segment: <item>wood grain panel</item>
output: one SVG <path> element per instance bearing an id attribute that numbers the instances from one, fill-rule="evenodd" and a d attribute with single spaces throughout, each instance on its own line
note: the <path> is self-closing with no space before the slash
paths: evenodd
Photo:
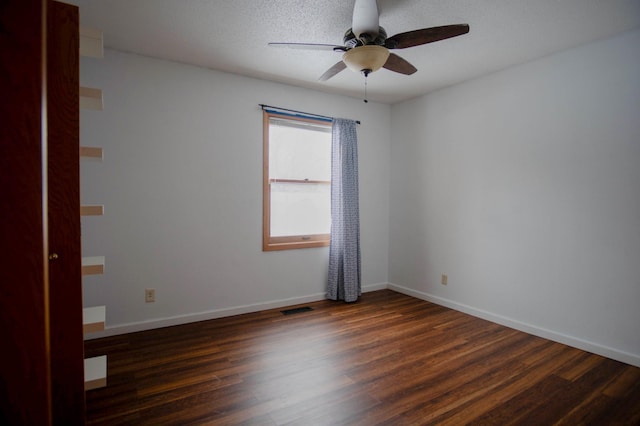
<path id="1" fill-rule="evenodd" d="M 46 21 L 42 18 L 47 4 L 42 0 L 6 0 L 1 2 L 0 25 L 0 91 L 2 98 L 0 102 L 0 195 L 3 204 L 0 210 L 0 334 L 3 348 L 0 352 L 0 424 L 31 425 L 46 425 L 51 423 L 51 416 L 47 309 L 45 301 L 48 279 L 46 274 L 44 252 L 46 245 L 45 224 L 43 220 L 43 202 L 46 203 L 46 194 L 43 195 L 43 171 L 42 152 L 46 145 L 44 106 L 46 99 L 44 62 Z"/>
<path id="2" fill-rule="evenodd" d="M 76 425 L 84 424 L 84 384 L 81 269 L 79 175 L 79 62 L 78 7 L 50 0 L 48 4 L 48 107 L 48 191 L 49 252 L 57 254 L 57 259 L 49 261 L 51 334 L 52 352 L 51 365 L 53 393 L 53 418 L 55 424 Z"/>
<path id="3" fill-rule="evenodd" d="M 84 342 L 88 354 L 107 354 L 109 358 L 109 385 L 87 393 L 88 424 L 317 424 L 374 425 L 471 424 L 637 424 L 640 419 L 640 369 L 387 290 L 363 294 L 359 302 L 352 304 L 328 301 L 309 303 L 311 311 L 285 316 L 278 309 Z"/>

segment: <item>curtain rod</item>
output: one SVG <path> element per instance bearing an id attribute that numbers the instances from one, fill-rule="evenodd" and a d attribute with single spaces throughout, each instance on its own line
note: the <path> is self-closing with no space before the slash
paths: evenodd
<path id="1" fill-rule="evenodd" d="M 323 115 L 304 112 L 301 111 L 284 108 L 268 105 L 263 104 L 259 104 L 259 105 L 262 109 L 267 108 L 271 108 L 283 111 L 291 112 L 301 114 L 307 115 L 308 116 L 334 120 L 334 117 L 325 116 Z M 356 124 L 361 124 L 359 120 L 355 120 Z"/>

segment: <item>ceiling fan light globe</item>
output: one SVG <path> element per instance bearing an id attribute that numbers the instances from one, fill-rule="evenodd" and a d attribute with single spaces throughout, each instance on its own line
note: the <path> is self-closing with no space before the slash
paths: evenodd
<path id="1" fill-rule="evenodd" d="M 385 47 L 376 45 L 368 45 L 353 48 L 344 53 L 343 57 L 343 61 L 350 69 L 359 73 L 365 70 L 371 70 L 368 72 L 374 72 L 381 68 L 386 62 L 390 53 Z"/>

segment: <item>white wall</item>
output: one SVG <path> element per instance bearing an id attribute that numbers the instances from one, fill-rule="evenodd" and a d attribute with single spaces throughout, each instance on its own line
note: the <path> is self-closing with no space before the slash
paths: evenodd
<path id="1" fill-rule="evenodd" d="M 321 248 L 262 253 L 262 115 L 259 103 L 360 120 L 359 141 L 363 283 L 365 289 L 386 288 L 387 276 L 390 106 L 357 100 L 170 62 L 107 50 L 104 60 L 82 58 L 81 85 L 104 89 L 104 111 L 81 111 L 81 144 L 104 147 L 104 161 L 81 161 L 81 202 L 105 204 L 105 216 L 82 219 L 83 256 L 106 255 L 106 275 L 84 277 L 84 306 L 107 305 L 107 334 L 166 325 L 324 298 L 329 248 Z M 144 303 L 144 288 L 156 288 L 156 303 Z"/>
<path id="2" fill-rule="evenodd" d="M 433 93 L 392 107 L 392 142 L 389 279 L 391 287 L 493 320 L 635 364 L 640 365 L 640 137 L 640 34 L 639 30 L 610 39 L 571 50 Z M 440 285 L 440 273 L 449 274 L 448 286 Z"/>
<path id="3" fill-rule="evenodd" d="M 368 290 L 386 286 L 461 310 L 640 366 L 640 308 L 640 84 L 640 32 L 635 32 L 571 50 L 430 94 L 392 107 L 214 71 L 107 50 L 105 60 L 82 59 L 81 83 L 105 90 L 105 110 L 81 112 L 81 143 L 105 148 L 104 162 L 81 162 L 82 203 L 105 203 L 106 216 L 83 218 L 83 254 L 107 257 L 107 274 L 84 278 L 85 305 L 107 305 L 108 334 L 130 331 L 319 299 L 324 296 L 328 248 L 266 253 L 261 251 L 261 203 L 262 121 L 258 102 L 359 120 L 363 282 Z M 144 304 L 145 287 L 156 287 L 157 303 Z M 447 287 L 439 284 L 441 272 L 450 275 Z"/>

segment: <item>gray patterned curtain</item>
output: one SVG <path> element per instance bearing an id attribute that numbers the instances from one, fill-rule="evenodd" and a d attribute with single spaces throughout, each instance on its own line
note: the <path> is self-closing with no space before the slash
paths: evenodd
<path id="1" fill-rule="evenodd" d="M 352 120 L 340 119 L 334 119 L 332 135 L 331 218 L 331 230 L 329 260 L 329 270 L 327 298 L 334 300 L 343 300 L 347 302 L 356 302 L 361 293 L 361 267 L 358 190 L 358 164 L 356 122 Z"/>

